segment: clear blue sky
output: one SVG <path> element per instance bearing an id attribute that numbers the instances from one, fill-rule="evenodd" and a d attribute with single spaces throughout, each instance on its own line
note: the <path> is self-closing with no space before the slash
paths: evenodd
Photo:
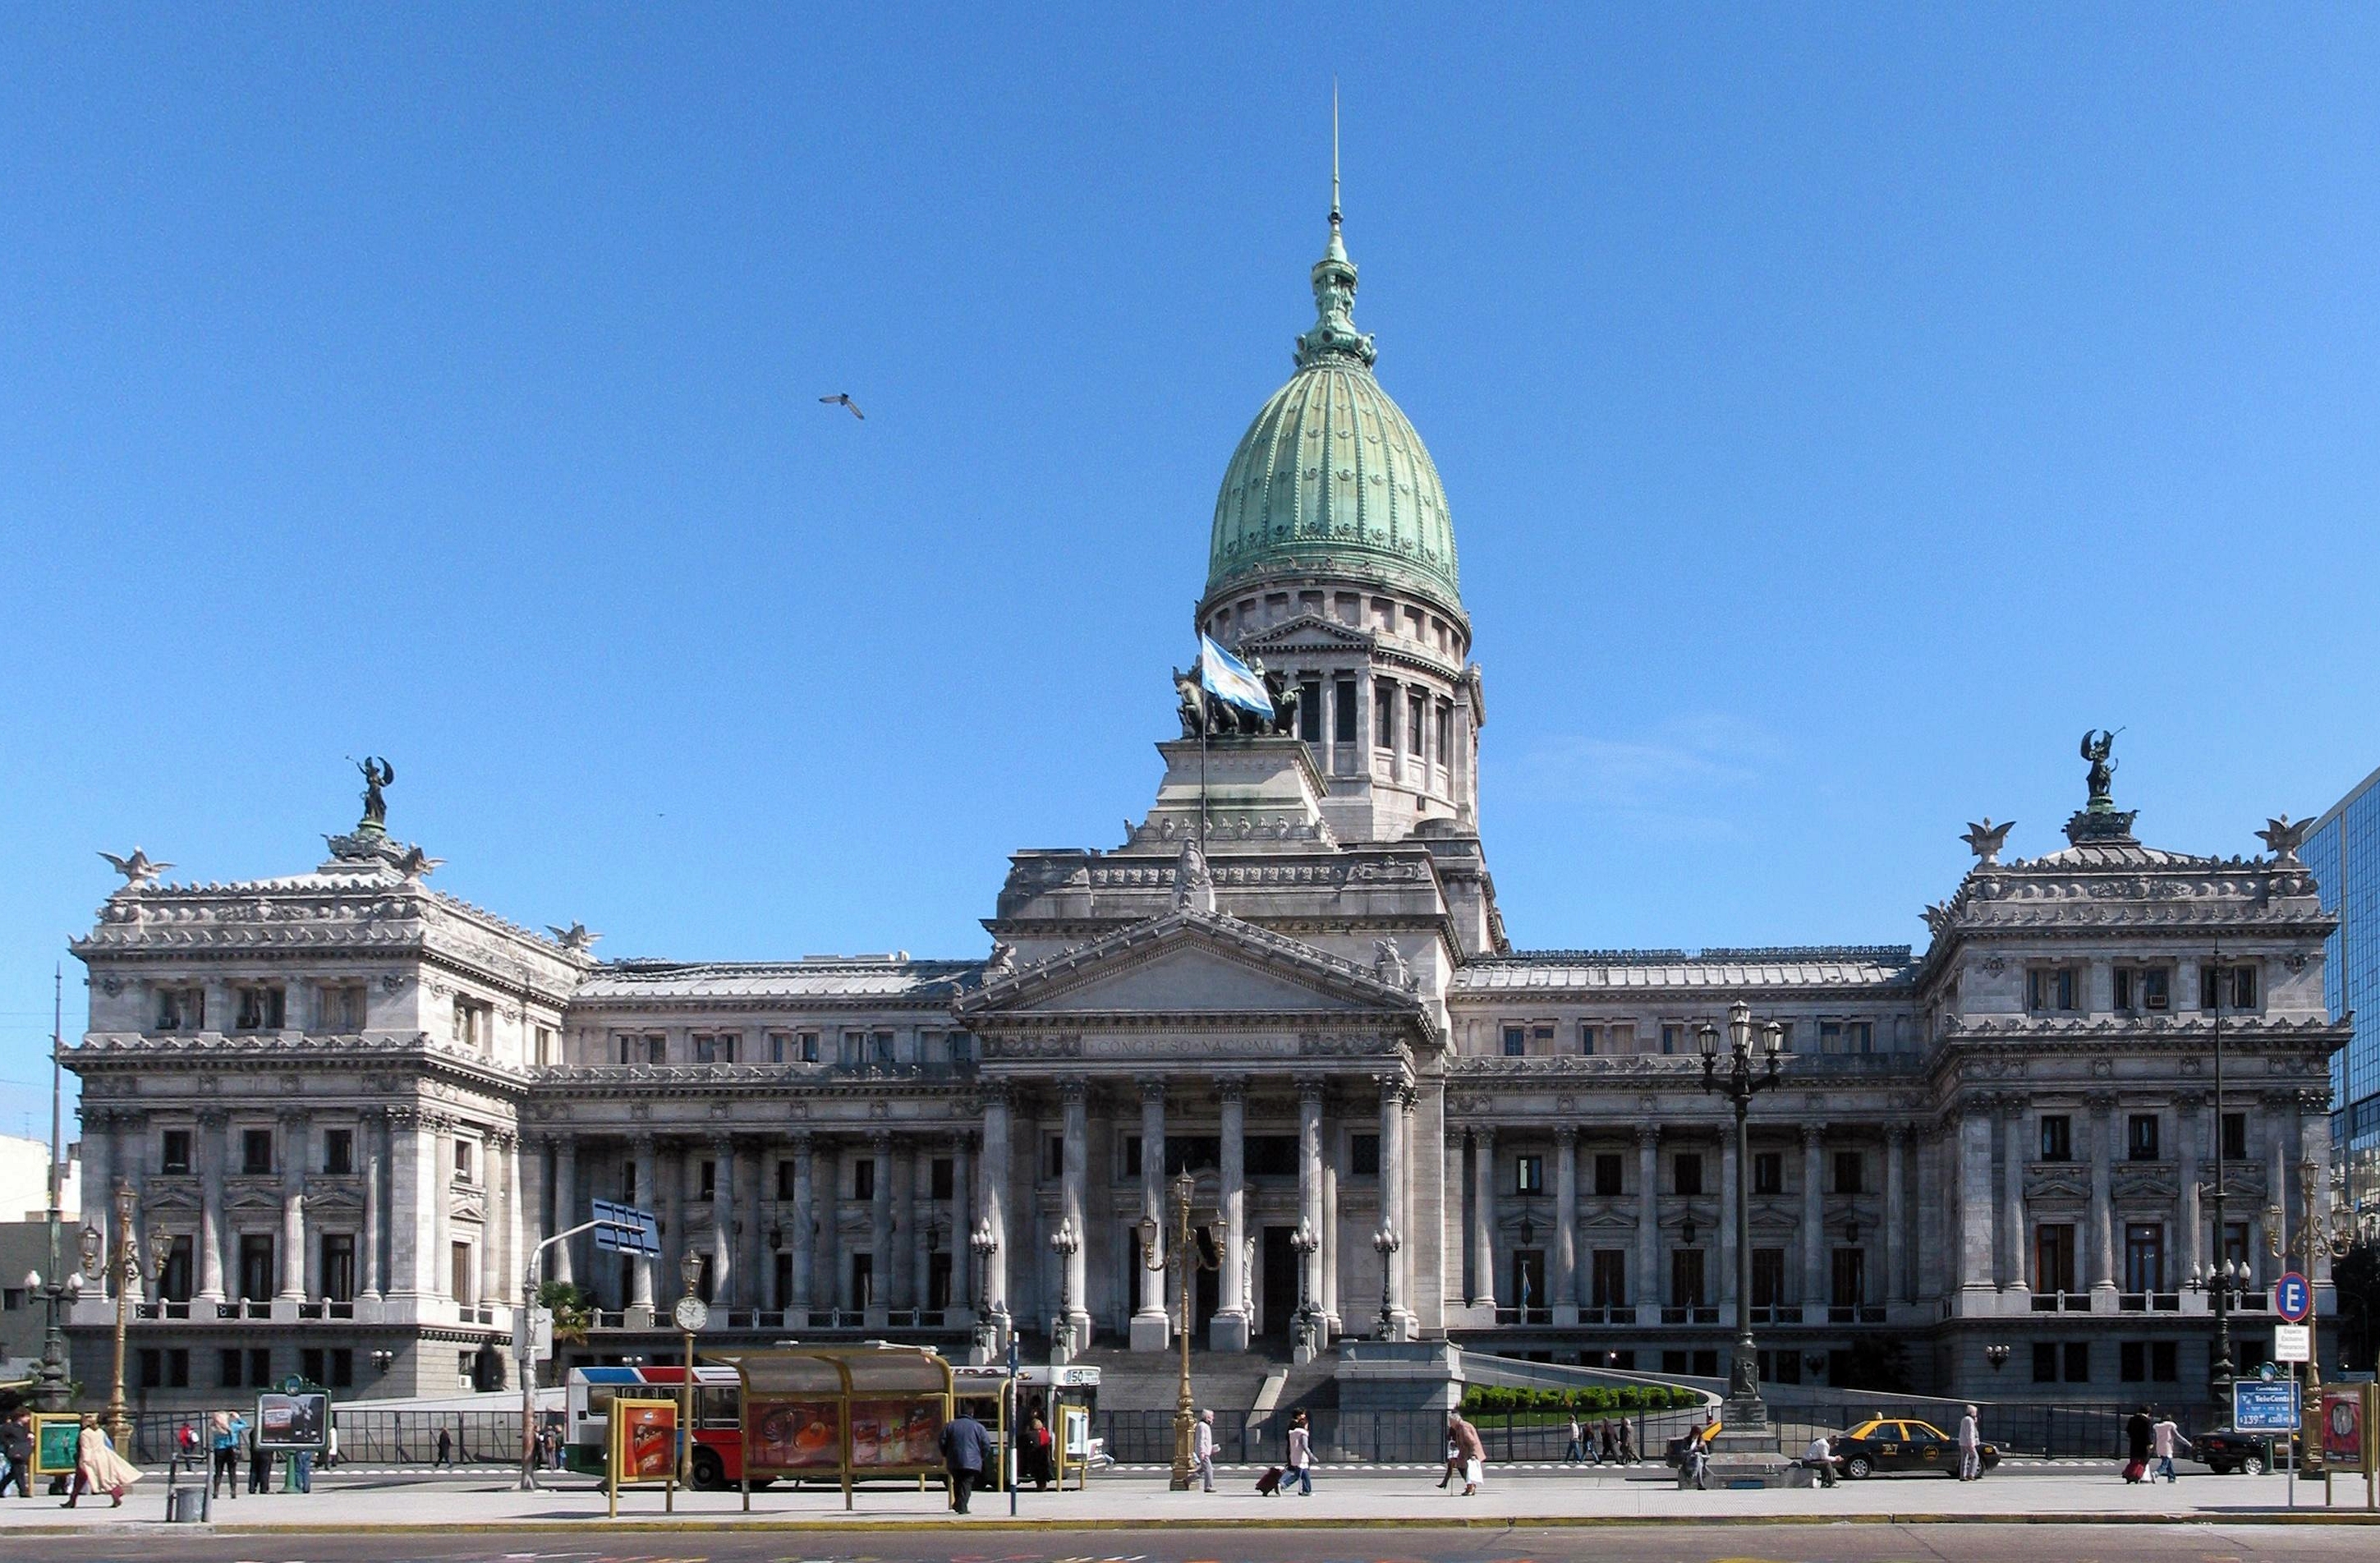
<path id="1" fill-rule="evenodd" d="M 2243 853 L 2267 812 L 2316 813 L 2374 765 L 2374 500 L 2380 456 L 2380 19 L 2370 7 L 1475 7 L 1377 14 L 1342 4 L 1120 11 L 951 7 L 877 22 L 873 7 L 11 7 L 0 28 L 0 1130 L 41 1121 L 50 968 L 115 881 L 94 853 L 142 847 L 203 879 L 302 869 L 358 812 L 350 755 L 395 757 L 392 828 L 448 860 L 437 884 L 527 924 L 587 920 L 609 954 L 747 957 L 885 949 L 972 955 L 1013 847 L 1112 843 L 1150 798 L 1225 457 L 1288 365 L 1323 231 L 1330 78 L 1343 82 L 1348 234 L 1384 382 L 1427 438 L 1449 488 L 1488 695 L 1484 821 L 1509 927 L 1524 946 L 1911 940 L 1964 868 L 1967 820 L 2015 817 L 2015 852 L 2046 851 L 2082 793 L 2079 733 L 2120 725 L 2119 796 L 2159 844 Z M 867 422 L 815 399 L 848 389 Z"/>

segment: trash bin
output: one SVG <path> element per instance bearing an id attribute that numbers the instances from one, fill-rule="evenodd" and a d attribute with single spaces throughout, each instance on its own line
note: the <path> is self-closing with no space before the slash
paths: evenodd
<path id="1" fill-rule="evenodd" d="M 177 1486 L 168 1492 L 166 1519 L 168 1523 L 194 1523 L 201 1521 L 206 1495 L 203 1486 Z"/>

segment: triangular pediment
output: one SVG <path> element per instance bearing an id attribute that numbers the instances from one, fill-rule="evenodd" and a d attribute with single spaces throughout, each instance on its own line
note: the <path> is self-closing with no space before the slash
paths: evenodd
<path id="1" fill-rule="evenodd" d="M 1240 654 L 1279 648 L 1312 648 L 1328 647 L 1354 648 L 1367 648 L 1373 643 L 1372 634 L 1306 612 L 1292 618 L 1245 636 L 1236 644 Z"/>
<path id="2" fill-rule="evenodd" d="M 983 1024 L 1001 1015 L 1114 1014 L 1359 1014 L 1420 1011 L 1416 996 L 1348 962 L 1237 919 L 1196 912 L 1175 912 L 1020 970 L 972 995 L 962 1009 Z"/>

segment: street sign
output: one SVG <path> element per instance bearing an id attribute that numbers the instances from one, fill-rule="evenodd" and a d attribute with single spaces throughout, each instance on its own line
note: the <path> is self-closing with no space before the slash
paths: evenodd
<path id="1" fill-rule="evenodd" d="M 2232 1427 L 2244 1434 L 2295 1432 L 2299 1425 L 2298 1397 L 2295 1386 L 2286 1382 L 2234 1380 Z"/>
<path id="2" fill-rule="evenodd" d="M 537 1307 L 531 1313 L 531 1355 L 533 1361 L 541 1362 L 552 1360 L 553 1352 L 553 1313 L 550 1308 Z"/>
<path id="3" fill-rule="evenodd" d="M 2274 1327 L 2274 1341 L 2273 1361 L 2290 1364 L 2311 1361 L 2311 1327 L 2303 1324 L 2282 1324 Z"/>
<path id="4" fill-rule="evenodd" d="M 655 1256 L 662 1254 L 655 1214 L 611 1201 L 592 1200 L 591 1218 L 597 1223 L 592 1236 L 597 1250 Z"/>
<path id="5" fill-rule="evenodd" d="M 2302 1324 L 2313 1312 L 2313 1293 L 2310 1282 L 2303 1274 L 2292 1271 L 2281 1276 L 2274 1287 L 2274 1305 L 2276 1313 L 2287 1323 L 2292 1325 Z"/>

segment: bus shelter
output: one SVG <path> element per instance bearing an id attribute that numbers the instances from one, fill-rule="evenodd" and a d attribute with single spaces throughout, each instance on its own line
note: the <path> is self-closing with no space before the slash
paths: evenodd
<path id="1" fill-rule="evenodd" d="M 939 1476 L 943 1472 L 940 1436 L 952 1413 L 953 1381 L 950 1365 L 930 1348 L 891 1345 L 791 1347 L 710 1353 L 712 1361 L 735 1369 L 741 1387 L 744 1508 L 748 1511 L 753 1483 L 777 1479 L 836 1479 L 851 1509 L 855 1481 L 875 1477 Z"/>

